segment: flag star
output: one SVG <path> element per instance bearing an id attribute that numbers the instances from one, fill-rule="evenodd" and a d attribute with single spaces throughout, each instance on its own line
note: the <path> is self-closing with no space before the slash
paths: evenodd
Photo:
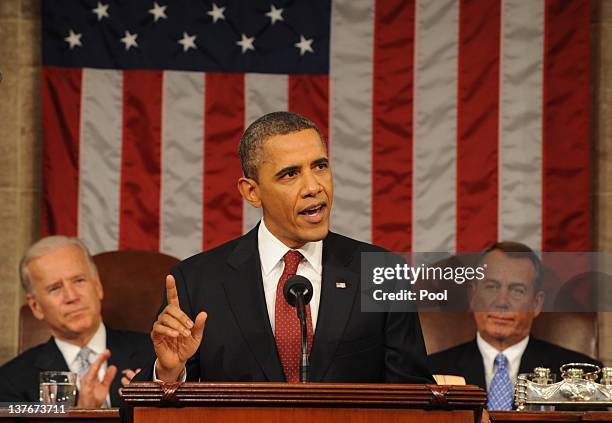
<path id="1" fill-rule="evenodd" d="M 156 22 L 160 19 L 167 19 L 167 17 L 165 11 L 167 7 L 166 5 L 162 6 L 161 6 L 156 2 L 154 2 L 154 4 L 153 8 L 149 9 L 148 12 L 154 16 L 154 22 Z"/>
<path id="2" fill-rule="evenodd" d="M 82 35 L 81 33 L 76 33 L 71 29 L 69 31 L 69 35 L 63 39 L 68 43 L 71 50 L 76 46 L 82 47 L 81 39 Z"/>
<path id="3" fill-rule="evenodd" d="M 302 35 L 300 35 L 300 40 L 299 42 L 294 44 L 294 46 L 300 49 L 300 55 L 302 56 L 307 52 L 315 53 L 312 47 L 313 39 L 307 39 Z"/>
<path id="4" fill-rule="evenodd" d="M 271 6 L 271 10 L 264 15 L 268 16 L 271 20 L 271 24 L 277 23 L 275 22 L 277 21 L 284 21 L 284 19 L 282 16 L 283 8 L 277 9 L 273 3 Z"/>
<path id="5" fill-rule="evenodd" d="M 215 2 L 212 5 L 212 9 L 206 13 L 209 15 L 213 18 L 213 23 L 216 23 L 219 19 L 224 20 L 225 20 L 224 12 L 226 8 L 224 7 L 218 7 Z"/>
<path id="6" fill-rule="evenodd" d="M 242 50 L 242 54 L 249 50 L 255 50 L 253 45 L 255 37 L 248 37 L 244 34 L 241 35 L 241 40 L 235 43 L 240 46 Z"/>
<path id="7" fill-rule="evenodd" d="M 96 8 L 92 9 L 92 13 L 96 14 L 99 22 L 100 21 L 104 18 L 104 17 L 109 18 L 108 10 L 109 6 L 108 4 L 104 5 L 102 3 L 98 2 Z"/>
<path id="8" fill-rule="evenodd" d="M 191 48 L 196 49 L 195 38 L 196 40 L 196 35 L 189 35 L 185 32 L 183 32 L 183 38 L 177 42 L 183 46 L 183 51 L 185 52 L 189 50 Z"/>
<path id="9" fill-rule="evenodd" d="M 138 47 L 137 41 L 136 40 L 138 36 L 138 33 L 132 34 L 129 31 L 125 31 L 125 35 L 120 41 L 125 44 L 125 50 L 127 51 L 132 47 Z"/>

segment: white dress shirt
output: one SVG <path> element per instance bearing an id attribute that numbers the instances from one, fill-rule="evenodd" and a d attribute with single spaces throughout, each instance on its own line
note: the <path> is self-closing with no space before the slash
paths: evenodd
<path id="1" fill-rule="evenodd" d="M 514 387 L 518 374 L 521 359 L 529 340 L 529 335 L 517 343 L 500 352 L 494 347 L 485 341 L 478 331 L 476 339 L 477 345 L 483 358 L 486 385 L 488 390 L 491 382 L 497 369 L 495 367 L 495 358 L 498 353 L 503 353 L 508 360 L 507 371 L 511 381 Z"/>
<path id="2" fill-rule="evenodd" d="M 56 338 L 54 338 L 55 343 L 63 356 L 71 372 L 78 373 L 79 367 L 79 362 L 77 356 L 81 349 L 81 347 Z M 92 364 L 106 348 L 106 342 L 107 336 L 106 329 L 103 323 L 101 323 L 94 335 L 87 345 L 94 353 L 89 358 Z M 107 368 L 107 362 L 105 361 L 100 368 L 98 372 L 98 380 L 102 382 Z M 110 405 L 110 395 L 107 394 L 106 405 Z M 80 380 L 77 378 L 77 388 L 80 389 Z"/>
<path id="3" fill-rule="evenodd" d="M 277 285 L 284 268 L 283 257 L 290 249 L 274 236 L 267 228 L 263 219 L 258 230 L 258 245 L 261 264 L 261 271 L 268 315 L 273 333 L 275 328 L 275 309 Z M 297 250 L 305 257 L 300 263 L 296 273 L 309 279 L 313 286 L 313 296 L 310 303 L 313 331 L 316 327 L 320 298 L 321 289 L 322 259 L 323 241 L 307 243 Z"/>

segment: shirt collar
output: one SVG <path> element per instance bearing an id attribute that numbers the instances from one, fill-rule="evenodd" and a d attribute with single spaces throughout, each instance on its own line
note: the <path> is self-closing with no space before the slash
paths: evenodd
<path id="1" fill-rule="evenodd" d="M 509 362 L 513 362 L 522 356 L 527 346 L 529 340 L 529 336 L 527 336 L 517 343 L 509 347 L 502 351 L 499 351 L 494 347 L 483 339 L 479 332 L 477 332 L 477 344 L 485 362 L 493 363 L 497 354 L 502 353 L 505 355 Z"/>
<path id="2" fill-rule="evenodd" d="M 263 272 L 263 276 L 267 276 L 290 249 L 271 233 L 266 226 L 263 218 L 258 230 L 258 237 L 259 253 Z M 322 269 L 322 258 L 323 240 L 313 242 L 309 242 L 300 248 L 295 250 L 300 252 L 317 273 L 321 273 Z"/>
<path id="3" fill-rule="evenodd" d="M 57 338 L 55 336 L 54 340 L 58 348 L 69 365 L 75 360 L 82 347 Z M 102 322 L 93 336 L 87 345 L 97 355 L 101 354 L 106 348 L 106 330 L 104 325 Z"/>

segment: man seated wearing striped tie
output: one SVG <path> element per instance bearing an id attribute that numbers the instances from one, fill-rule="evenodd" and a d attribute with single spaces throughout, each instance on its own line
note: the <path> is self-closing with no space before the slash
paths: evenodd
<path id="1" fill-rule="evenodd" d="M 546 367 L 556 374 L 561 365 L 572 362 L 591 363 L 601 366 L 601 363 L 583 354 L 534 338 L 530 333 L 534 318 L 538 316 L 544 303 L 544 298 L 541 263 L 537 255 L 526 245 L 515 242 L 500 242 L 494 244 L 484 252 L 481 263 L 485 269 L 485 278 L 472 286 L 470 301 L 477 329 L 476 340 L 430 355 L 428 361 L 433 374 L 446 374 L 463 376 L 468 384 L 478 385 L 488 391 L 488 410 L 511 410 L 513 402 L 513 386 L 519 373 L 531 373 L 535 367 Z"/>
<path id="2" fill-rule="evenodd" d="M 86 247 L 79 239 L 60 236 L 54 236 L 41 239 L 28 249 L 21 261 L 20 274 L 27 301 L 34 316 L 47 323 L 53 336 L 47 342 L 26 351 L 0 368 L 0 402 L 39 402 L 39 373 L 43 371 L 71 371 L 78 374 L 78 407 L 89 408 L 119 406 L 118 390 L 122 375 L 133 378 L 134 370 L 150 359 L 151 343 L 148 335 L 140 333 L 116 331 L 104 325 L 101 314 L 101 304 L 103 289 L 96 267 Z"/>

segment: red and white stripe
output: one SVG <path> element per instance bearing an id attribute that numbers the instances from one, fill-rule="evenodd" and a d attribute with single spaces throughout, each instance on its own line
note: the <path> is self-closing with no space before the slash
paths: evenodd
<path id="1" fill-rule="evenodd" d="M 160 250 L 177 257 L 186 257 L 201 249 L 203 236 L 202 223 L 203 210 L 202 205 L 205 169 L 204 156 L 204 117 L 202 111 L 206 90 L 204 77 L 201 73 L 168 71 L 164 73 L 162 139 L 162 173 L 160 219 Z"/>
<path id="2" fill-rule="evenodd" d="M 246 74 L 245 79 L 245 128 L 258 118 L 265 114 L 281 110 L 286 110 L 288 106 L 288 75 L 254 74 Z M 262 216 L 262 210 L 251 206 L 245 201 L 243 201 L 243 232 L 246 233 L 256 225 L 260 220 Z"/>
<path id="3" fill-rule="evenodd" d="M 119 233 L 121 172 L 116 171 L 122 166 L 122 144 L 123 122 L 122 118 L 123 80 L 123 73 L 115 70 L 99 70 L 91 69 L 83 72 L 79 147 L 78 228 L 78 234 L 87 245 L 104 245 L 108 249 L 119 249 Z"/>
<path id="4" fill-rule="evenodd" d="M 372 201 L 371 173 L 372 169 L 372 89 L 373 81 L 374 1 L 361 1 L 343 0 L 332 2 L 330 74 L 329 78 L 330 90 L 329 108 L 330 118 L 330 158 L 334 175 L 334 204 L 332 212 L 332 224 L 335 230 L 350 237 L 371 241 Z"/>
<path id="5" fill-rule="evenodd" d="M 456 245 L 457 199 L 457 108 L 459 4 L 456 0 L 427 0 L 417 2 L 415 16 L 414 95 L 413 118 L 413 149 L 412 212 L 413 218 L 412 251 L 418 252 L 453 251 Z"/>
<path id="6" fill-rule="evenodd" d="M 545 251 L 584 251 L 590 248 L 589 157 L 589 0 L 341 0 L 332 2 L 330 75 L 278 75 L 135 70 L 125 71 L 44 67 L 42 78 L 45 141 L 42 218 L 42 234 L 58 233 L 81 236 L 94 252 L 124 248 L 157 249 L 181 258 L 222 243 L 251 229 L 262 215 L 242 200 L 235 185 L 241 174 L 236 146 L 245 127 L 261 115 L 276 110 L 292 110 L 315 120 L 327 138 L 336 182 L 332 226 L 335 231 L 398 251 L 475 251 L 498 239 L 518 240 Z"/>
<path id="7" fill-rule="evenodd" d="M 501 28 L 499 111 L 499 158 L 498 162 L 499 194 L 498 232 L 500 239 L 519 239 L 528 245 L 540 246 L 542 241 L 542 101 L 544 29 L 544 1 L 526 2 L 522 0 L 506 0 L 503 4 Z"/>

